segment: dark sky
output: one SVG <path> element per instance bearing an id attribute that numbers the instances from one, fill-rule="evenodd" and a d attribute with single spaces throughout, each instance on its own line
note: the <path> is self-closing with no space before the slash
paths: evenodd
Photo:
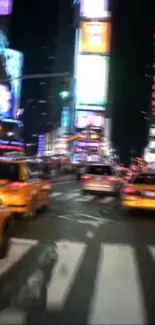
<path id="1" fill-rule="evenodd" d="M 110 74 L 111 72 L 112 96 L 113 101 L 112 108 L 113 124 L 112 137 L 113 141 L 117 147 L 121 146 L 123 159 L 132 149 L 136 149 L 138 155 L 146 142 L 148 126 L 141 111 L 149 111 L 149 106 L 151 89 L 150 80 L 145 76 L 146 72 L 146 65 L 152 65 L 153 59 L 153 33 L 155 13 L 155 5 L 153 0 L 112 0 L 112 21 L 113 27 Z M 46 61 L 42 53 L 42 45 L 48 45 L 51 55 L 57 55 L 54 49 L 58 48 L 58 51 L 61 55 L 55 65 L 62 69 L 70 69 L 72 61 L 74 37 L 72 24 L 73 22 L 71 6 L 72 0 L 38 0 L 27 1 L 15 0 L 14 13 L 12 21 L 12 46 L 24 52 L 25 56 L 25 72 L 40 72 L 44 71 Z M 58 40 L 60 33 L 60 28 L 62 40 L 58 47 Z M 63 7 L 60 11 L 60 1 Z M 62 64 L 62 52 L 63 54 L 63 67 Z"/>

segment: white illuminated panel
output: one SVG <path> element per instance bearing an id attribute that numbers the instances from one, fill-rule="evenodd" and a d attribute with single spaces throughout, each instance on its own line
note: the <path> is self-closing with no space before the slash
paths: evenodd
<path id="1" fill-rule="evenodd" d="M 108 82 L 109 60 L 109 58 L 105 56 L 95 55 L 79 55 L 77 59 L 77 106 L 81 104 L 85 104 L 98 105 L 98 106 L 106 104 L 107 100 Z"/>
<path id="2" fill-rule="evenodd" d="M 79 105 L 75 107 L 77 108 L 76 109 L 80 110 L 91 111 L 104 111 L 105 109 L 105 107 L 100 106 L 96 106 L 92 105 L 94 106 L 86 105 Z"/>
<path id="3" fill-rule="evenodd" d="M 110 16 L 110 14 L 108 10 L 108 0 L 81 0 L 80 10 L 80 14 L 82 17 L 91 18 L 104 18 Z"/>

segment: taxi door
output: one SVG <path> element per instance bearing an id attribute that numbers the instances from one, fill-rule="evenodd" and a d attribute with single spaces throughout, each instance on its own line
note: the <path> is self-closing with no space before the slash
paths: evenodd
<path id="1" fill-rule="evenodd" d="M 40 177 L 38 167 L 39 166 L 35 163 L 28 163 L 27 168 L 28 168 L 29 180 L 30 195 L 34 198 L 36 205 L 36 209 L 39 209 L 42 205 L 42 193 L 41 188 L 42 186 Z"/>

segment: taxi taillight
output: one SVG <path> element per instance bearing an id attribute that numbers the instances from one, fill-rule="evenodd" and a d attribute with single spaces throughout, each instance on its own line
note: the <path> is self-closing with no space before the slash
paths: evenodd
<path id="1" fill-rule="evenodd" d="M 82 178 L 80 179 L 85 180 L 92 180 L 93 177 L 88 175 L 84 175 L 80 177 Z"/>
<path id="2" fill-rule="evenodd" d="M 135 190 L 134 186 L 128 186 L 123 189 L 123 193 L 129 195 L 135 195 L 136 194 L 136 190 Z"/>
<path id="3" fill-rule="evenodd" d="M 21 183 L 23 182 L 19 183 L 21 182 L 12 182 L 9 184 L 12 188 L 19 189 L 26 187 L 27 184 L 25 182 Z"/>

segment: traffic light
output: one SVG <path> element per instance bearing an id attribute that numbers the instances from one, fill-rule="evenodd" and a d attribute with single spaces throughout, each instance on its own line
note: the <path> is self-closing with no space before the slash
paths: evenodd
<path id="1" fill-rule="evenodd" d="M 62 100 L 66 100 L 70 98 L 71 92 L 71 88 L 70 90 L 71 86 L 71 82 L 70 79 L 71 81 L 70 77 L 65 77 L 62 82 L 61 87 L 59 94 L 59 96 Z"/>

